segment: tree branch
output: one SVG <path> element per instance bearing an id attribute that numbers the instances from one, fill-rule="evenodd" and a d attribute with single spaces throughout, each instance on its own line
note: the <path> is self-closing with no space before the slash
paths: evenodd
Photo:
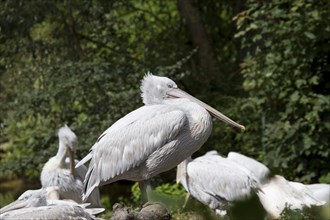
<path id="1" fill-rule="evenodd" d="M 208 82 L 215 78 L 218 71 L 217 65 L 214 53 L 211 42 L 208 36 L 201 19 L 198 11 L 192 4 L 191 0 L 178 0 L 178 4 L 181 15 L 185 20 L 191 36 L 194 46 L 199 48 L 197 52 L 198 58 L 205 77 Z"/>

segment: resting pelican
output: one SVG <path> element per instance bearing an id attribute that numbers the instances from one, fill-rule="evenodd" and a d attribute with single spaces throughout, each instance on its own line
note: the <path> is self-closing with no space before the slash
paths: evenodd
<path id="1" fill-rule="evenodd" d="M 230 152 L 227 156 L 228 159 L 250 170 L 258 180 L 258 183 L 264 183 L 268 182 L 270 173 L 270 170 L 265 165 L 254 159 L 246 156 L 242 154 L 235 152 Z"/>
<path id="2" fill-rule="evenodd" d="M 30 190 L 25 191 L 17 200 L 7 205 L 0 209 L 0 215 L 9 211 L 23 208 L 36 207 L 42 206 L 47 204 L 47 195 L 51 193 L 47 192 L 50 190 L 52 190 L 52 188 L 49 188 L 48 191 L 46 189 Z"/>
<path id="3" fill-rule="evenodd" d="M 151 74 L 147 74 L 142 81 L 141 90 L 143 102 L 145 105 L 128 114 L 116 122 L 103 133 L 92 147 L 90 152 L 77 166 L 91 160 L 84 184 L 84 198 L 88 198 L 95 188 L 107 184 L 124 179 L 134 181 L 138 181 L 142 195 L 142 202 L 146 202 L 148 194 L 151 190 L 149 179 L 158 174 L 173 168 L 200 148 L 208 138 L 211 133 L 212 127 L 212 116 L 225 122 L 239 129 L 244 130 L 244 126 L 238 124 L 211 107 L 178 88 L 174 81 L 168 78 L 155 76 Z"/>
<path id="4" fill-rule="evenodd" d="M 59 200 L 59 187 L 48 187 L 37 190 L 29 190 L 23 193 L 17 200 L 10 204 L 4 207 L 0 211 L 0 219 L 41 219 L 85 219 L 87 220 L 92 219 L 96 219 L 94 215 L 102 212 L 105 210 L 102 208 L 85 208 L 90 204 L 78 204 L 72 201 L 67 201 Z"/>
<path id="5" fill-rule="evenodd" d="M 225 215 L 227 210 L 231 204 L 238 201 L 242 201 L 249 198 L 257 188 L 257 182 L 252 173 L 248 170 L 232 161 L 222 157 L 215 151 L 210 151 L 204 155 L 194 159 L 189 158 L 178 165 L 176 179 L 177 183 L 181 183 L 188 193 L 193 197 L 209 207 L 217 213 L 221 215 Z"/>
<path id="6" fill-rule="evenodd" d="M 98 212 L 91 211 L 87 209 L 83 205 L 73 204 L 70 205 L 66 204 L 61 204 L 63 205 L 57 204 L 59 205 L 53 205 L 21 209 L 10 211 L 0 215 L 0 219 L 6 220 L 21 219 L 36 219 L 40 220 L 61 219 L 71 219 L 90 220 L 94 220 L 99 219 L 93 215 L 100 213 Z"/>
<path id="7" fill-rule="evenodd" d="M 51 187 L 43 188 L 40 189 L 30 190 L 25 191 L 17 200 L 7 205 L 0 209 L 0 214 L 2 214 L 6 212 L 18 209 L 44 206 L 48 204 L 52 201 L 60 200 L 59 195 L 59 189 L 56 185 Z"/>
<path id="8" fill-rule="evenodd" d="M 87 166 L 81 166 L 75 169 L 74 165 L 80 161 L 74 160 L 74 155 L 77 144 L 78 144 L 77 137 L 71 129 L 66 125 L 59 129 L 58 135 L 59 139 L 59 148 L 57 153 L 55 157 L 50 158 L 43 168 L 40 177 L 41 183 L 43 188 L 54 186 L 59 186 L 60 199 L 70 199 L 75 201 L 78 203 L 82 203 L 83 181 L 87 172 Z M 99 191 L 95 190 L 87 202 L 91 202 L 91 207 L 101 207 Z"/>
<path id="9" fill-rule="evenodd" d="M 324 205 L 326 203 L 323 201 L 321 201 L 315 198 L 314 195 L 309 192 L 304 190 L 305 188 L 300 185 L 302 183 L 294 183 L 287 181 L 283 176 L 275 175 L 268 183 L 260 186 L 261 190 L 257 194 L 263 206 L 268 213 L 272 218 L 278 219 L 283 210 L 287 207 L 294 210 L 295 209 L 301 210 L 305 207 L 318 206 Z"/>

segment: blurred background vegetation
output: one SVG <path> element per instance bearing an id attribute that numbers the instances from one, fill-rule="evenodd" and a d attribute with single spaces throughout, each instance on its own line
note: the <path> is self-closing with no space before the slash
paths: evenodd
<path id="1" fill-rule="evenodd" d="M 233 1 L 225 0 L 169 0 L 165 1 L 143 0 L 68 0 L 62 1 L 24 0 L 2 0 L 0 6 L 0 134 L 0 163 L 1 197 L 11 200 L 27 188 L 40 187 L 39 174 L 44 163 L 57 152 L 57 129 L 64 124 L 68 124 L 79 138 L 78 160 L 85 155 L 101 133 L 119 118 L 142 105 L 139 88 L 141 79 L 147 71 L 172 78 L 183 89 L 211 105 L 245 126 L 247 130 L 243 133 L 237 133 L 220 122 L 215 122 L 213 132 L 209 140 L 194 156 L 200 155 L 214 148 L 224 155 L 231 151 L 237 151 L 259 160 L 268 166 L 274 173 L 284 175 L 287 179 L 309 183 L 321 182 L 330 183 L 329 157 L 330 129 L 330 12 L 330 2 L 326 0 L 276 0 L 266 1 L 244 0 Z M 137 195 L 131 193 L 132 183 L 123 181 L 103 188 L 104 201 L 110 206 L 116 201 L 124 201 L 127 196 L 134 196 L 125 202 L 133 205 Z M 154 184 L 164 191 L 170 187 L 175 194 L 182 189 L 165 183 L 173 184 L 175 174 L 173 170 L 154 178 Z"/>

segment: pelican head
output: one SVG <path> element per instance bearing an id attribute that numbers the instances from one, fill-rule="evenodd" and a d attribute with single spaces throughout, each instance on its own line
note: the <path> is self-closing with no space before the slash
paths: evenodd
<path id="1" fill-rule="evenodd" d="M 65 147 L 70 160 L 70 169 L 72 176 L 74 173 L 74 165 L 75 167 L 74 157 L 75 151 L 78 144 L 77 136 L 75 134 L 67 125 L 65 125 L 59 129 L 58 134 L 59 140 L 61 144 Z"/>
<path id="2" fill-rule="evenodd" d="M 26 191 L 15 201 L 0 209 L 0 214 L 2 214 L 9 211 L 23 208 L 36 207 L 43 206 L 47 204 L 46 195 L 45 197 L 46 191 L 45 189 L 39 189 L 37 190 L 28 190 Z"/>
<path id="3" fill-rule="evenodd" d="M 178 87 L 174 81 L 166 77 L 161 77 L 152 75 L 151 73 L 147 73 L 142 81 L 141 90 L 141 94 L 143 101 L 145 105 L 159 104 L 163 102 L 163 100 L 173 98 L 186 98 L 198 104 L 204 108 L 214 117 L 230 125 L 235 128 L 237 128 L 240 130 L 245 130 L 245 127 L 235 122 L 226 116 L 210 106 L 180 89 Z"/>
<path id="4" fill-rule="evenodd" d="M 166 77 L 161 77 L 152 75 L 151 73 L 147 73 L 145 77 L 143 78 L 141 88 L 141 94 L 143 101 L 144 104 L 147 105 L 158 104 L 162 103 L 164 99 L 168 98 L 167 92 L 173 88 L 176 89 L 178 88 L 174 81 Z"/>

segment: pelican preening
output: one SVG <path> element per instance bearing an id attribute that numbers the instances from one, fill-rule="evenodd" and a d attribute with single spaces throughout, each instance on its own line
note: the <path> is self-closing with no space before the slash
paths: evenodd
<path id="1" fill-rule="evenodd" d="M 88 169 L 84 166 L 80 166 L 79 168 L 75 168 L 75 164 L 80 161 L 74 160 L 74 156 L 76 148 L 78 144 L 77 136 L 74 133 L 67 125 L 65 125 L 59 129 L 58 133 L 59 141 L 59 147 L 56 156 L 50 158 L 43 168 L 40 177 L 41 183 L 43 188 L 54 186 L 58 186 L 59 190 L 59 194 L 61 199 L 70 199 L 78 203 L 82 203 L 83 181 Z M 91 207 L 101 207 L 99 191 L 95 190 L 87 202 L 91 203 Z"/>
<path id="2" fill-rule="evenodd" d="M 93 215 L 99 214 L 105 210 L 102 208 L 87 208 L 88 204 L 78 204 L 71 200 L 59 200 L 59 187 L 49 187 L 36 190 L 29 190 L 23 193 L 17 200 L 10 204 L 4 207 L 0 211 L 0 219 L 8 220 L 13 219 L 41 219 L 39 220 L 48 219 L 83 219 L 87 220 L 98 219 Z"/>
<path id="3" fill-rule="evenodd" d="M 177 178 L 176 176 L 177 183 L 181 183 L 189 194 L 218 213 L 226 214 L 226 211 L 232 203 L 244 200 L 250 197 L 257 188 L 257 182 L 251 172 L 238 164 L 226 158 L 221 157 L 216 151 L 212 151 L 193 160 L 189 158 L 178 165 L 177 170 Z"/>
<path id="4" fill-rule="evenodd" d="M 149 74 L 143 78 L 141 88 L 141 96 L 145 105 L 128 114 L 116 122 L 103 133 L 92 147 L 89 154 L 77 164 L 79 166 L 88 161 L 91 160 L 84 184 L 84 199 L 89 197 L 92 192 L 98 187 L 107 184 L 120 180 L 126 179 L 127 180 L 138 181 L 142 194 L 143 201 L 147 201 L 147 194 L 151 189 L 149 182 L 150 178 L 160 173 L 171 169 L 187 158 L 201 147 L 208 138 L 211 133 L 212 127 L 212 116 L 223 121 L 236 128 L 244 130 L 244 126 L 238 124 L 211 107 L 183 91 L 178 88 L 174 81 L 165 77 L 160 77 Z"/>

